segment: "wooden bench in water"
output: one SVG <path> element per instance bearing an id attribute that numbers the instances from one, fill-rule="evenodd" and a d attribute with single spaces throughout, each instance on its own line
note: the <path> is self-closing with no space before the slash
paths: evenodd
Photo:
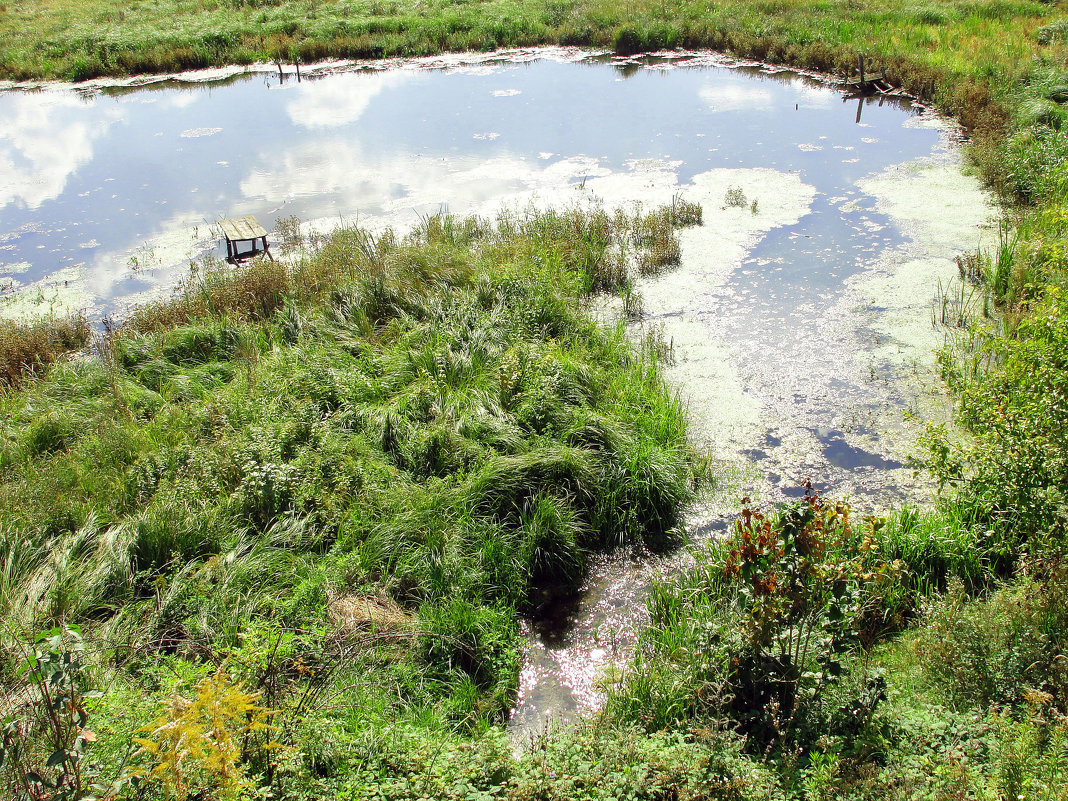
<path id="1" fill-rule="evenodd" d="M 253 216 L 222 220 L 219 224 L 226 240 L 227 250 L 227 261 L 231 263 L 237 263 L 264 253 L 274 262 L 273 256 L 270 252 L 267 240 L 267 232 Z M 240 250 L 241 243 L 251 243 L 251 250 Z M 258 242 L 262 242 L 262 249 L 256 247 Z"/>

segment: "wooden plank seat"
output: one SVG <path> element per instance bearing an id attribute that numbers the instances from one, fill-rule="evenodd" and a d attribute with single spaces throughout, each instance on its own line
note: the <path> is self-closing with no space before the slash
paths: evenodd
<path id="1" fill-rule="evenodd" d="M 219 224 L 226 240 L 227 252 L 227 262 L 236 263 L 252 258 L 261 254 L 265 254 L 273 261 L 273 256 L 270 252 L 267 240 L 267 232 L 253 216 L 221 220 Z M 242 243 L 250 243 L 250 249 L 241 249 Z M 257 247 L 258 243 L 262 243 L 262 247 Z"/>

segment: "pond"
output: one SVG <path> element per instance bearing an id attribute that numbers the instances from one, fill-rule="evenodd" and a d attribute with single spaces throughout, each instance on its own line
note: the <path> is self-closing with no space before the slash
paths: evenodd
<path id="1" fill-rule="evenodd" d="M 702 204 L 705 225 L 682 232 L 682 266 L 637 286 L 644 312 L 633 333 L 660 336 L 673 349 L 669 377 L 688 404 L 695 443 L 709 451 L 721 480 L 691 521 L 696 540 L 723 527 L 743 494 L 768 502 L 796 496 L 806 479 L 866 511 L 927 499 L 930 491 L 907 467 L 921 419 L 944 420 L 946 406 L 932 355 L 948 333 L 940 310 L 969 301 L 952 259 L 988 237 L 991 209 L 976 180 L 963 175 L 953 127 L 909 101 L 848 97 L 818 78 L 688 52 L 625 60 L 564 49 L 354 65 L 327 65 L 282 79 L 273 67 L 244 72 L 195 73 L 162 80 L 82 87 L 12 88 L 0 96 L 0 313 L 17 316 L 82 308 L 97 318 L 164 292 L 205 253 L 223 254 L 217 221 L 252 214 L 269 228 L 280 218 L 295 216 L 322 231 L 341 221 L 402 228 L 436 211 L 491 214 L 500 208 L 601 202 L 608 206 L 667 203 L 677 193 Z M 527 661 L 512 726 L 519 737 L 598 704 L 604 669 L 621 659 L 642 621 L 642 601 L 650 580 L 685 567 L 689 551 L 667 556 L 615 555 L 599 562 L 581 596 L 547 602 L 529 628 Z"/>

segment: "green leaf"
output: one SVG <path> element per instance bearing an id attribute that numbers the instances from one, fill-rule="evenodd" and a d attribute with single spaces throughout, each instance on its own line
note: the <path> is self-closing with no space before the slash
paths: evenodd
<path id="1" fill-rule="evenodd" d="M 25 775 L 25 779 L 28 783 L 40 785 L 51 788 L 52 784 L 44 777 L 34 771 L 28 771 Z"/>
<path id="2" fill-rule="evenodd" d="M 46 767 L 54 768 L 63 764 L 66 760 L 68 756 L 68 752 L 63 748 L 59 748 L 53 752 L 46 762 Z"/>

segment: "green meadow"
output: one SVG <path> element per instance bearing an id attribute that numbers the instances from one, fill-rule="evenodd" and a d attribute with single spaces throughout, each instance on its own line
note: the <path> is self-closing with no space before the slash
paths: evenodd
<path id="1" fill-rule="evenodd" d="M 862 519 L 838 499 L 810 495 L 778 510 L 740 507 L 734 525 L 683 574 L 655 585 L 634 658 L 605 680 L 608 702 L 600 715 L 514 750 L 501 725 L 517 693 L 521 615 L 580 584 L 592 555 L 622 547 L 653 551 L 679 545 L 686 508 L 714 480 L 707 459 L 687 444 L 684 411 L 660 372 L 672 349 L 654 336 L 637 343 L 594 320 L 590 305 L 608 294 L 632 308 L 631 280 L 678 262 L 677 228 L 701 223 L 699 210 L 680 200 L 641 216 L 577 210 L 467 219 L 430 217 L 408 235 L 348 229 L 308 238 L 293 220 L 280 222 L 286 259 L 236 268 L 205 262 L 168 298 L 96 331 L 83 318 L 0 325 L 0 789 L 13 799 L 303 799 L 1059 799 L 1068 795 L 1068 77 L 1065 4 L 999 0 L 930 3 L 818 2 L 278 2 L 116 3 L 35 0 L 0 5 L 0 74 L 10 79 L 84 79 L 266 60 L 401 56 L 535 44 L 581 45 L 628 53 L 686 46 L 839 73 L 862 53 L 893 82 L 955 114 L 970 132 L 967 156 L 1000 199 L 1003 219 L 997 245 L 961 258 L 961 276 L 986 298 L 986 312 L 961 321 L 938 358 L 966 434 L 928 426 L 918 465 L 940 483 L 932 508 Z"/>

